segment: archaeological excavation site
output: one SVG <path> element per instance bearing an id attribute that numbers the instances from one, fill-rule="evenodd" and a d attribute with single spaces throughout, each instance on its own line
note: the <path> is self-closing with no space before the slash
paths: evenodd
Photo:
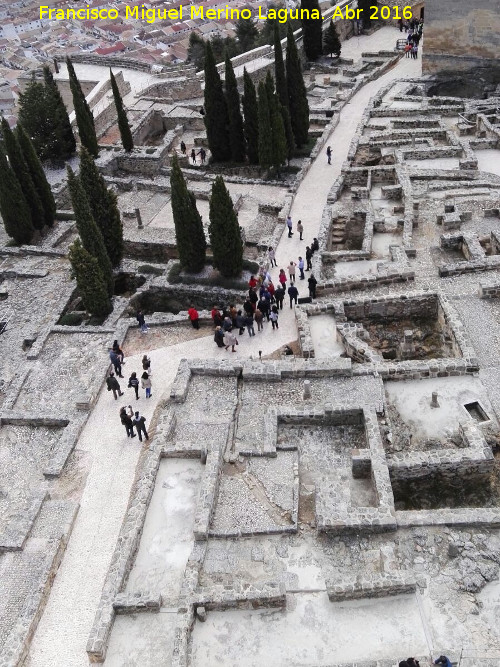
<path id="1" fill-rule="evenodd" d="M 292 38 L 300 58 L 309 111 L 308 137 L 278 170 L 257 163 L 215 160 L 210 141 L 207 75 L 190 61 L 155 69 L 128 56 L 73 54 L 72 65 L 48 62 L 79 141 L 71 159 L 43 164 L 56 204 L 54 225 L 36 230 L 30 243 L 16 243 L 0 226 L 0 667 L 310 667 L 410 667 L 409 655 L 425 666 L 445 655 L 444 665 L 500 667 L 500 12 L 492 0 L 412 2 L 418 56 L 404 49 L 412 29 L 392 19 L 365 24 L 335 18 L 342 54 L 308 59 L 301 27 L 277 41 L 288 68 Z M 78 150 L 84 135 L 71 96 L 73 66 L 93 116 L 98 146 L 95 169 L 118 209 L 123 235 L 122 255 L 113 265 L 107 312 L 93 311 L 73 257 L 86 243 L 74 182 L 85 182 Z M 217 76 L 228 84 L 232 72 L 240 95 L 249 97 L 248 79 L 269 102 L 265 87 L 276 70 L 276 43 L 255 48 L 216 64 Z M 218 263 L 214 235 L 215 184 L 223 179 L 242 247 L 238 273 L 225 274 Z M 200 272 L 185 268 L 177 220 L 174 175 L 181 174 L 208 250 Z M 134 148 L 124 150 L 108 75 L 111 66 L 126 111 Z M 251 324 L 268 294 L 275 309 L 257 327 Z M 342 2 L 320 4 L 325 30 Z M 42 65 L 19 78 L 25 88 L 43 79 Z M 87 252 L 94 276 L 103 274 L 102 262 Z M 403 8 L 407 3 L 379 0 L 378 7 Z M 285 291 L 279 304 L 280 269 L 284 269 Z M 120 409 L 130 410 L 130 428 Z"/>

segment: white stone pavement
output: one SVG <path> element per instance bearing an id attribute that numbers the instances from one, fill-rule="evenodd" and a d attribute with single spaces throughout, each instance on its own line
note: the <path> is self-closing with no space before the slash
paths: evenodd
<path id="1" fill-rule="evenodd" d="M 87 481 L 81 500 L 80 510 L 63 561 L 55 579 L 46 608 L 33 639 L 26 667 L 82 667 L 89 664 L 85 649 L 107 571 L 126 509 L 140 451 L 138 439 L 128 440 L 118 417 L 118 407 L 129 402 L 134 405 L 129 389 L 124 401 L 114 401 L 111 394 L 103 390 L 76 447 L 84 454 L 89 466 Z M 300 217 L 305 225 L 305 240 L 301 243 L 296 234 L 289 240 L 285 231 L 277 249 L 278 268 L 297 258 L 307 244 L 318 232 L 322 212 L 328 191 L 340 172 L 353 134 L 370 97 L 390 80 L 406 76 L 419 76 L 420 60 L 403 59 L 387 74 L 364 87 L 343 110 L 339 124 L 328 140 L 333 150 L 332 166 L 327 166 L 324 152 L 319 156 L 299 188 L 292 210 L 294 224 Z M 280 318 L 280 329 L 273 332 L 267 323 L 264 332 L 251 339 L 246 335 L 239 337 L 240 344 L 235 355 L 215 346 L 212 335 L 150 352 L 153 370 L 153 397 L 147 401 L 142 395 L 137 405 L 149 421 L 161 396 L 167 394 L 181 358 L 230 356 L 241 357 L 258 356 L 259 349 L 266 355 L 297 337 L 293 311 L 286 305 Z M 342 46 L 344 55 L 383 48 L 392 48 L 398 35 L 397 29 L 387 27 L 369 37 L 355 38 Z M 140 355 L 128 359 L 123 371 L 126 376 L 133 370 L 140 370 Z M 301 294 L 307 295 L 307 281 L 297 281 Z"/>

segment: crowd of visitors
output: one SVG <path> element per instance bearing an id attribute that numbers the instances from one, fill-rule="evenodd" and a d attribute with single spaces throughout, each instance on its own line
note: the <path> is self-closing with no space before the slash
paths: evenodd
<path id="1" fill-rule="evenodd" d="M 407 42 L 405 48 L 406 57 L 418 58 L 418 53 L 419 43 L 422 37 L 423 31 L 423 19 L 413 19 L 406 25 L 400 20 L 400 31 L 406 30 L 407 36 Z"/>
<path id="2" fill-rule="evenodd" d="M 109 353 L 110 361 L 114 370 L 109 372 L 106 378 L 107 391 L 112 391 L 115 400 L 124 395 L 117 378 L 123 378 L 122 368 L 125 364 L 124 357 L 124 353 L 116 339 Z M 145 418 L 138 411 L 134 411 L 130 405 L 120 408 L 119 414 L 121 422 L 125 427 L 128 437 L 135 437 L 134 427 L 140 440 L 141 442 L 143 434 L 146 440 L 150 439 L 145 426 Z M 145 354 L 142 359 L 142 369 L 143 371 L 139 380 L 136 371 L 131 372 L 128 382 L 128 388 L 133 390 L 135 395 L 136 400 L 139 400 L 139 386 L 145 390 L 145 397 L 149 399 L 152 395 L 152 378 L 151 362 L 150 358 Z"/>

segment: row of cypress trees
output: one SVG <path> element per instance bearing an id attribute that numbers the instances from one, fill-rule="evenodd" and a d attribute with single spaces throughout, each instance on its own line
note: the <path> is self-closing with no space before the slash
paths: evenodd
<path id="1" fill-rule="evenodd" d="M 19 120 L 32 139 L 37 153 L 42 160 L 50 159 L 59 160 L 66 160 L 76 151 L 76 144 L 66 107 L 49 67 L 45 66 L 43 70 L 44 83 L 32 79 L 24 93 L 20 93 L 20 107 Z M 87 102 L 73 65 L 68 56 L 66 62 L 79 136 L 81 143 L 93 157 L 97 157 L 99 150 L 93 115 Z M 133 147 L 133 139 L 123 102 L 114 74 L 110 68 L 110 78 L 114 101 L 117 112 L 117 118 L 122 144 L 126 151 L 131 151 Z"/>
<path id="2" fill-rule="evenodd" d="M 286 68 L 282 52 L 277 21 L 274 28 L 276 92 L 271 77 L 267 78 L 265 83 L 266 97 L 263 88 L 259 83 L 259 97 L 248 72 L 244 69 L 242 106 L 232 63 L 227 55 L 225 62 L 225 81 L 223 87 L 210 43 L 206 44 L 205 69 L 205 122 L 209 147 L 215 162 L 226 161 L 243 162 L 246 156 L 249 162 L 267 168 L 272 166 L 277 169 L 287 159 L 292 157 L 294 149 L 307 143 L 309 123 L 309 107 L 298 53 L 291 26 L 288 26 L 287 41 Z M 271 140 L 270 135 L 276 133 L 276 137 Z M 284 148 L 282 138 L 283 132 L 285 137 Z M 259 138 L 259 132 L 264 132 L 263 136 Z"/>
<path id="3" fill-rule="evenodd" d="M 214 266 L 224 277 L 235 277 L 241 273 L 243 265 L 243 244 L 237 217 L 230 194 L 221 176 L 217 176 L 213 182 L 209 205 L 209 225 L 208 230 Z M 188 189 L 176 157 L 173 157 L 170 181 L 171 185 L 171 200 L 179 259 L 182 268 L 189 272 L 199 273 L 205 265 L 207 246 L 201 217 L 197 209 L 195 197 Z"/>
<path id="4" fill-rule="evenodd" d="M 3 141 L 0 147 L 0 209 L 7 234 L 18 244 L 30 243 L 36 230 L 41 230 L 46 226 L 53 226 L 56 209 L 55 203 L 50 186 L 47 180 L 40 161 L 30 138 L 20 123 L 13 132 L 6 119 L 2 118 L 1 126 Z"/>
<path id="5" fill-rule="evenodd" d="M 80 171 L 78 177 L 68 165 L 68 182 L 79 238 L 71 245 L 69 254 L 73 275 L 76 279 L 79 292 L 86 310 L 96 316 L 105 317 L 112 309 L 111 298 L 114 289 L 113 268 L 119 264 L 123 256 L 123 230 L 115 193 L 107 188 L 105 181 L 95 164 L 92 156 L 86 148 L 82 147 L 80 158 Z"/>

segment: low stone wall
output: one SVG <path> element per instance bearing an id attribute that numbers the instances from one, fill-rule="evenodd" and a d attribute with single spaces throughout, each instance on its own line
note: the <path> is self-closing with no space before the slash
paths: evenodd
<path id="1" fill-rule="evenodd" d="M 445 449 L 422 452 L 406 452 L 402 454 L 394 454 L 388 458 L 388 463 L 391 479 L 396 482 L 405 482 L 411 480 L 424 478 L 437 473 L 441 476 L 452 479 L 475 474 L 490 474 L 494 465 L 493 452 L 479 429 L 471 422 L 460 422 L 459 427 L 459 432 L 464 444 L 464 448 L 459 450 Z"/>
<path id="2" fill-rule="evenodd" d="M 480 298 L 485 299 L 495 298 L 500 297 L 500 282 L 496 280 L 489 282 L 481 281 L 479 287 L 479 294 Z"/>
<path id="3" fill-rule="evenodd" d="M 414 576 L 410 574 L 405 574 L 398 572 L 386 573 L 367 575 L 355 580 L 339 583 L 326 582 L 326 591 L 331 602 L 340 602 L 368 598 L 378 598 L 406 594 L 410 594 L 416 592 L 416 581 Z"/>

